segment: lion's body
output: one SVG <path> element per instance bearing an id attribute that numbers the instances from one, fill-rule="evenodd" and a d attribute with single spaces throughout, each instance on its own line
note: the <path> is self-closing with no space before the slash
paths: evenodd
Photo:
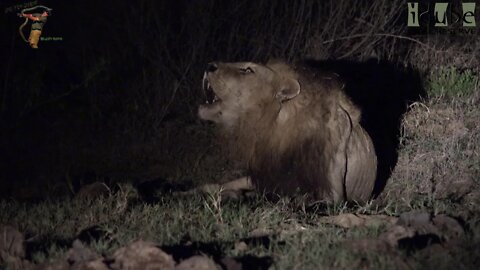
<path id="1" fill-rule="evenodd" d="M 292 67 L 282 62 L 273 62 L 265 66 L 251 63 L 215 63 L 215 69 L 206 73 L 206 79 L 210 88 L 218 95 L 219 101 L 200 107 L 199 114 L 202 119 L 214 121 L 218 123 L 228 146 L 228 150 L 247 166 L 254 185 L 258 189 L 282 194 L 307 193 L 320 200 L 335 201 L 365 201 L 370 198 L 375 181 L 377 160 L 371 139 L 360 125 L 361 112 L 342 91 L 343 85 L 336 74 L 322 74 L 303 66 Z M 247 67 L 252 71 L 244 73 Z"/>

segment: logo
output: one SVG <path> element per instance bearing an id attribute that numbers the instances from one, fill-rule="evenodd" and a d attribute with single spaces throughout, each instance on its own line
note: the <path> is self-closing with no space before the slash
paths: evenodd
<path id="1" fill-rule="evenodd" d="M 22 9 L 18 16 L 22 18 L 25 18 L 25 22 L 19 27 L 19 32 L 23 40 L 28 43 L 33 49 L 37 49 L 39 40 L 42 33 L 42 30 L 47 21 L 47 19 L 52 13 L 52 9 L 45 6 L 38 5 L 40 6 L 35 6 L 31 8 Z M 29 20 L 32 21 L 30 33 L 28 40 L 24 37 L 23 29 L 27 24 Z"/>
<path id="2" fill-rule="evenodd" d="M 446 2 L 426 2 L 428 3 L 422 2 L 407 2 L 407 25 L 409 29 L 409 32 L 438 33 L 473 33 L 476 31 L 477 23 L 476 24 L 477 17 L 480 17 L 480 12 L 476 12 L 477 6 L 475 2 L 450 3 Z"/>

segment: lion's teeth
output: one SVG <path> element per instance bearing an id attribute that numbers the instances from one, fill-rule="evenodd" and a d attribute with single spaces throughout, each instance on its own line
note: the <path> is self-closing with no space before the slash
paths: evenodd
<path id="1" fill-rule="evenodd" d="M 206 91 L 208 89 L 207 86 L 208 82 L 207 78 L 206 74 L 207 75 L 205 72 L 203 78 L 202 82 L 202 86 L 204 91 Z"/>

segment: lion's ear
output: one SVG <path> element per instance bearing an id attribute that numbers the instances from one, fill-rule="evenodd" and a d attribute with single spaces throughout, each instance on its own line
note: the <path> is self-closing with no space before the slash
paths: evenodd
<path id="1" fill-rule="evenodd" d="M 298 80 L 297 80 L 289 78 L 284 80 L 285 81 L 281 83 L 280 88 L 276 93 L 275 98 L 281 102 L 286 101 L 292 99 L 298 95 L 300 94 L 301 90 L 300 84 L 299 84 Z"/>

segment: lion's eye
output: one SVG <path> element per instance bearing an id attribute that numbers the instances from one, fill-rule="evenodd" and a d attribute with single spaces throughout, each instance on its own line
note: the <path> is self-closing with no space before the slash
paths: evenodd
<path id="1" fill-rule="evenodd" d="M 239 69 L 244 73 L 247 74 L 254 73 L 253 69 L 249 67 L 245 67 L 247 68 L 243 68 Z"/>

